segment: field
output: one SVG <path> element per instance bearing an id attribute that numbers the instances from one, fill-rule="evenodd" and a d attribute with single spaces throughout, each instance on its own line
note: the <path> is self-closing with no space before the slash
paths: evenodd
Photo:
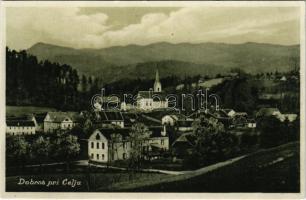
<path id="1" fill-rule="evenodd" d="M 51 111 L 55 111 L 57 109 L 45 107 L 24 106 L 6 106 L 6 116 L 21 116 L 26 114 L 37 113 L 42 113 Z"/>
<path id="2" fill-rule="evenodd" d="M 39 167 L 27 171 L 27 173 L 15 173 L 6 178 L 6 191 L 73 191 L 82 192 L 86 191 L 105 192 L 110 192 L 114 191 L 121 192 L 268 192 L 284 192 L 295 193 L 300 191 L 299 144 L 299 142 L 294 142 L 269 149 L 264 149 L 252 154 L 239 158 L 225 161 L 229 163 L 216 167 L 208 166 L 209 170 L 200 169 L 195 171 L 187 171 L 180 175 L 169 175 L 156 173 L 140 172 L 132 174 L 125 171 L 121 171 L 101 168 L 88 168 L 85 166 L 73 166 L 67 174 L 64 166 L 49 166 L 41 171 Z M 28 180 L 45 180 L 45 185 L 17 185 L 21 178 Z M 73 187 L 70 185 L 62 185 L 65 179 L 72 181 L 80 181 L 82 185 L 77 185 Z M 49 181 L 57 181 L 59 185 L 46 186 Z"/>
<path id="3" fill-rule="evenodd" d="M 29 192 L 42 191 L 52 191 L 81 192 L 101 190 L 109 190 L 115 184 L 121 183 L 122 184 L 132 184 L 139 181 L 159 180 L 160 178 L 170 176 L 165 174 L 151 173 L 140 172 L 132 174 L 122 171 L 106 169 L 91 169 L 90 174 L 86 167 L 77 167 L 72 169 L 70 173 L 63 172 L 63 166 L 53 166 L 46 169 L 44 169 L 44 173 L 38 172 L 40 174 L 35 173 L 30 175 L 25 175 L 11 176 L 6 178 L 6 191 L 10 192 L 14 191 L 18 192 L 25 191 Z M 22 183 L 23 179 L 30 182 L 28 185 L 17 183 Z M 31 177 L 33 181 L 39 181 L 34 184 L 30 185 Z M 59 184 L 50 185 L 49 182 L 54 182 Z M 77 185 L 77 182 L 80 182 L 80 185 Z M 35 171 L 39 171 L 39 167 Z M 70 185 L 67 183 L 70 181 Z M 72 186 L 74 182 L 75 186 Z"/>
<path id="4" fill-rule="evenodd" d="M 292 193 L 299 192 L 300 188 L 299 174 L 300 170 L 299 165 L 299 143 L 291 143 L 270 149 L 261 151 L 240 160 L 232 164 L 201 175 L 196 175 L 192 173 L 167 178 L 162 180 L 158 183 L 153 181 L 149 184 L 145 182 L 142 183 L 138 182 L 136 186 L 131 185 L 123 189 L 118 188 L 118 191 L 149 192 L 288 192 Z"/>

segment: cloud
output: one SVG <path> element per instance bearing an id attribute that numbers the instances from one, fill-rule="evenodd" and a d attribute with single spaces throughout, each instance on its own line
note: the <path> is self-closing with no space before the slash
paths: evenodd
<path id="1" fill-rule="evenodd" d="M 136 44 L 143 45 L 162 41 L 175 43 L 186 42 L 196 43 L 197 42 L 222 42 L 231 43 L 254 42 L 261 42 L 281 44 L 294 44 L 299 42 L 299 8 L 289 7 L 192 7 L 189 7 L 168 13 L 150 13 L 143 15 L 139 23 L 127 25 L 117 30 L 112 30 L 111 25 L 107 25 L 108 16 L 103 13 L 96 13 L 88 15 L 80 14 L 78 8 L 9 8 L 7 14 L 8 40 L 11 44 L 19 40 L 21 44 L 23 40 L 27 41 L 28 45 L 38 42 L 44 42 L 73 47 L 78 48 L 98 48 L 121 45 Z"/>
<path id="2" fill-rule="evenodd" d="M 78 15 L 79 8 L 7 8 L 7 37 L 9 42 L 14 42 L 15 37 L 19 43 L 25 43 L 24 45 L 28 46 L 35 41 L 38 42 L 44 42 L 72 46 L 77 48 L 86 46 L 86 43 L 91 42 L 90 39 L 92 35 L 99 35 L 106 31 L 109 27 L 105 25 L 108 18 L 108 16 L 102 13 L 100 13 L 89 15 Z"/>

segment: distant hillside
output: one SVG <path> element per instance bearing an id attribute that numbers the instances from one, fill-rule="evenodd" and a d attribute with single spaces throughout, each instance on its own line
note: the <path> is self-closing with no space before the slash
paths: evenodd
<path id="1" fill-rule="evenodd" d="M 136 45 L 121 46 L 99 49 L 76 49 L 41 43 L 38 43 L 27 50 L 30 54 L 36 55 L 40 60 L 47 59 L 51 61 L 68 64 L 74 67 L 81 73 L 92 75 L 99 76 L 107 82 L 121 79 L 122 78 L 147 78 L 155 70 L 156 66 L 160 68 L 162 76 L 173 74 L 181 76 L 200 73 L 207 73 L 212 74 L 221 73 L 232 68 L 241 68 L 248 72 L 253 73 L 269 71 L 286 71 L 292 68 L 292 64 L 290 62 L 290 58 L 299 56 L 299 45 L 287 46 L 254 43 L 234 44 L 212 43 L 191 44 L 187 43 L 174 44 L 168 43 L 157 43 L 144 46 Z"/>

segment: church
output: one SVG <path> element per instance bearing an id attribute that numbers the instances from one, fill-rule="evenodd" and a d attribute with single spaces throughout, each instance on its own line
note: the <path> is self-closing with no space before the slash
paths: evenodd
<path id="1" fill-rule="evenodd" d="M 137 95 L 137 109 L 144 110 L 150 110 L 159 109 L 168 108 L 168 101 L 166 97 L 166 94 L 162 91 L 162 87 L 161 83 L 159 79 L 159 72 L 160 71 L 156 70 L 156 74 L 155 78 L 154 87 L 153 89 L 149 89 L 149 91 L 139 91 Z"/>

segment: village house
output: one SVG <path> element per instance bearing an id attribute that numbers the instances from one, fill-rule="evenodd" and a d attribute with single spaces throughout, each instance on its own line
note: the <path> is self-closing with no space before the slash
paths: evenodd
<path id="1" fill-rule="evenodd" d="M 122 113 L 118 111 L 102 111 L 98 112 L 95 112 L 96 116 L 95 124 L 108 125 L 114 125 L 119 127 L 122 128 L 124 127 L 124 119 Z"/>
<path id="2" fill-rule="evenodd" d="M 253 119 L 248 119 L 247 122 L 247 127 L 250 128 L 256 128 L 256 121 Z"/>
<path id="3" fill-rule="evenodd" d="M 292 122 L 296 120 L 298 116 L 297 114 L 280 114 L 282 115 L 278 115 L 277 118 L 282 122 L 284 122 L 285 120 L 289 120 L 287 121 Z"/>
<path id="4" fill-rule="evenodd" d="M 107 128 L 95 129 L 88 140 L 88 150 L 89 160 L 92 161 L 102 163 L 109 163 L 118 160 L 124 160 L 129 158 L 131 151 L 133 143 L 129 138 L 129 134 L 130 128 L 121 128 L 115 129 Z M 151 132 L 151 136 L 147 139 L 142 142 L 143 150 L 148 153 L 147 156 L 149 156 L 154 152 L 169 151 L 169 140 L 164 129 L 162 128 L 148 128 Z"/>
<path id="5" fill-rule="evenodd" d="M 193 119 L 191 118 L 189 118 L 185 116 L 182 114 L 167 114 L 169 115 L 164 115 L 161 120 L 162 120 L 162 125 L 166 125 L 173 126 L 178 122 L 176 121 L 185 120 L 193 121 Z"/>
<path id="6" fill-rule="evenodd" d="M 67 130 L 71 129 L 76 126 L 79 122 L 81 118 L 81 116 L 76 112 L 48 112 L 45 118 L 44 119 L 44 132 L 53 132 L 59 129 L 60 130 Z"/>
<path id="7" fill-rule="evenodd" d="M 229 117 L 234 117 L 236 113 L 233 109 L 224 109 L 220 110 L 222 111 Z"/>
<path id="8" fill-rule="evenodd" d="M 281 113 L 278 108 L 261 108 L 256 114 L 257 119 L 259 117 L 275 116 L 281 115 Z"/>
<path id="9" fill-rule="evenodd" d="M 279 111 L 279 109 L 275 108 L 262 108 L 257 112 L 256 116 L 257 118 L 265 116 L 273 116 L 275 117 L 282 122 L 285 122 L 283 121 L 288 120 L 290 122 L 292 122 L 296 120 L 298 116 L 297 114 L 292 113 L 288 113 L 284 114 Z"/>
<path id="10" fill-rule="evenodd" d="M 7 120 L 6 123 L 6 132 L 7 134 L 15 136 L 16 135 L 31 135 L 35 134 L 35 125 L 33 121 L 31 120 Z"/>

